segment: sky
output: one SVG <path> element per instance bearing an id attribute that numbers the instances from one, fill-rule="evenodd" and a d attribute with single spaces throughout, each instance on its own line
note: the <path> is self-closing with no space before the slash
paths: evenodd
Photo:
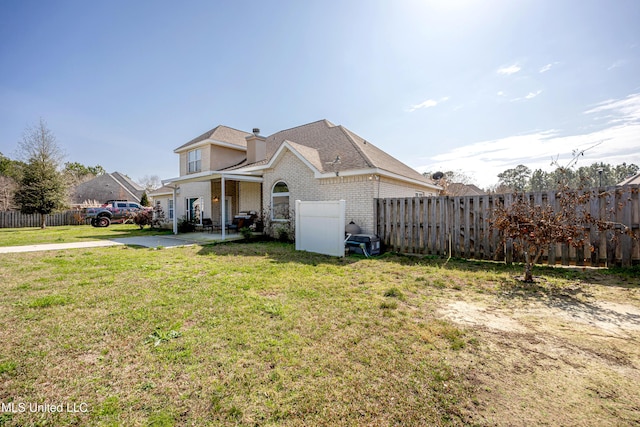
<path id="1" fill-rule="evenodd" d="M 430 0 L 180 1 L 151 0 L 90 2 L 78 0 L 3 0 L 0 4 L 0 152 L 14 159 L 24 130 L 44 119 L 69 161 L 125 173 L 135 180 L 152 174 L 164 179 L 178 176 L 178 156 L 172 150 L 220 124 L 247 131 L 260 127 L 262 136 L 322 119 L 344 126 L 420 172 L 460 171 L 484 188 L 497 184 L 497 174 L 520 164 L 552 171 L 551 161 L 567 165 L 574 151 L 588 149 L 577 165 L 640 163 L 640 0 Z"/>

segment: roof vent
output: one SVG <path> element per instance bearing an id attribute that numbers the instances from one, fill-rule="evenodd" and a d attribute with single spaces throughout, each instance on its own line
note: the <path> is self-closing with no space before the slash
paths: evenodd
<path id="1" fill-rule="evenodd" d="M 253 131 L 252 131 L 255 136 L 258 136 L 260 132 L 260 129 L 258 128 L 253 128 Z"/>

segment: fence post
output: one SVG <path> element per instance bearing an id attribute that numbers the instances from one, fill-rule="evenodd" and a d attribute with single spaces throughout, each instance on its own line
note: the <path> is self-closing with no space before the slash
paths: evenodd
<path id="1" fill-rule="evenodd" d="M 617 218 L 616 193 L 615 187 L 607 187 L 605 199 L 606 201 L 606 221 L 615 222 Z M 614 243 L 615 231 L 607 231 L 606 236 L 606 247 L 607 267 L 615 266 L 616 256 L 616 247 Z"/>
<path id="2" fill-rule="evenodd" d="M 622 224 L 632 229 L 632 214 L 631 210 L 632 206 L 632 197 L 630 189 L 627 187 L 623 187 L 620 194 L 621 198 L 619 205 L 622 206 L 621 219 Z M 625 233 L 621 235 L 620 239 L 621 253 L 621 261 L 622 267 L 631 267 L 632 263 L 632 238 Z"/>
<path id="3" fill-rule="evenodd" d="M 601 237 L 598 228 L 591 224 L 589 232 L 591 266 L 596 267 L 600 265 L 600 255 Z M 601 218 L 600 211 L 600 199 L 599 189 L 596 189 L 592 195 L 590 202 L 590 215 L 594 218 Z"/>

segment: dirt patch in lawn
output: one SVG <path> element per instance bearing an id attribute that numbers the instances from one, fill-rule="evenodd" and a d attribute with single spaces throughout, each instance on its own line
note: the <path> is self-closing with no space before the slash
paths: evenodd
<path id="1" fill-rule="evenodd" d="M 476 384 L 478 391 L 478 420 L 481 424 L 504 425 L 638 425 L 640 419 L 640 307 L 633 304 L 591 298 L 577 298 L 555 297 L 512 300 L 493 296 L 474 295 L 472 300 L 459 300 L 443 304 L 439 312 L 442 317 L 462 325 L 477 335 L 480 344 L 474 350 L 463 355 L 460 362 L 469 367 L 469 380 Z"/>
<path id="2" fill-rule="evenodd" d="M 604 334 L 609 334 L 613 337 L 620 336 L 624 337 L 629 335 L 628 331 L 640 331 L 640 308 L 631 305 L 606 302 L 601 302 L 589 304 L 565 303 L 548 306 L 534 306 L 508 311 L 495 306 L 483 306 L 477 303 L 462 301 L 457 301 L 447 305 L 441 312 L 448 318 L 458 323 L 509 332 L 524 332 L 529 329 L 519 320 L 534 316 L 541 318 L 547 317 L 563 319 L 567 321 L 585 324 L 604 330 Z"/>

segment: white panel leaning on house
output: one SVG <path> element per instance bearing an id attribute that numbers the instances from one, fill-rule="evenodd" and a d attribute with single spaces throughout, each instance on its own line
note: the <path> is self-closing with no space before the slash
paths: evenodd
<path id="1" fill-rule="evenodd" d="M 295 200 L 296 226 L 295 234 L 296 250 L 300 250 L 329 255 L 343 257 L 345 252 L 345 232 L 346 200 L 332 201 L 305 201 Z"/>

